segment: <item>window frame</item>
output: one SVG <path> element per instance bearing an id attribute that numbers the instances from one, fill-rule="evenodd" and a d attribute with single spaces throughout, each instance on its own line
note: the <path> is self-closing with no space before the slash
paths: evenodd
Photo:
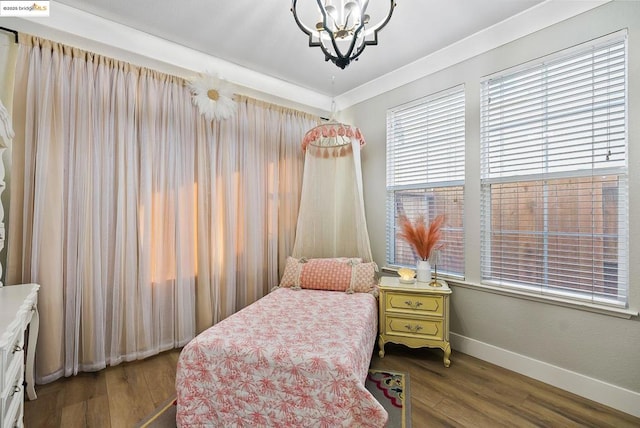
<path id="1" fill-rule="evenodd" d="M 465 278 L 464 200 L 466 167 L 465 163 L 466 137 L 466 102 L 465 85 L 461 84 L 391 108 L 387 109 L 386 170 L 387 174 L 385 212 L 386 210 L 385 231 L 386 240 L 385 263 L 389 269 L 405 267 L 415 268 L 415 263 L 407 264 L 399 262 L 396 254 L 398 226 L 397 203 L 398 193 L 404 193 L 413 191 L 424 194 L 425 204 L 432 206 L 425 213 L 425 221 L 430 222 L 437 215 L 443 213 L 441 209 L 435 207 L 440 205 L 434 202 L 434 191 L 448 192 L 460 201 L 460 226 L 445 225 L 442 229 L 444 237 L 443 241 L 447 240 L 447 234 L 460 236 L 460 247 L 459 254 L 441 254 L 459 265 L 461 271 L 448 271 L 440 265 L 437 275 L 449 278 L 460 279 Z M 396 180 L 391 176 L 396 169 L 394 161 L 397 154 L 394 150 L 400 139 L 390 125 L 398 111 L 404 111 L 415 112 L 421 109 L 428 109 L 431 104 L 443 102 L 455 104 L 456 100 L 460 104 L 448 120 L 456 120 L 457 127 L 461 129 L 461 135 L 457 135 L 455 139 L 458 143 L 455 148 L 456 152 L 456 158 L 453 168 L 457 170 L 452 173 L 435 173 L 431 180 L 427 179 L 415 181 L 410 183 L 402 179 Z M 421 142 L 420 146 L 427 150 L 427 145 Z M 423 126 L 430 129 L 431 123 Z M 455 125 L 446 130 L 456 129 Z M 456 175 L 455 179 L 451 179 L 451 174 Z M 421 139 L 427 138 L 421 135 Z"/>
<path id="2" fill-rule="evenodd" d="M 495 291 L 519 294 L 539 295 L 559 302 L 598 307 L 610 307 L 615 310 L 628 308 L 630 295 L 629 270 L 629 181 L 628 152 L 629 148 L 628 131 L 629 124 L 628 95 L 629 78 L 628 67 L 628 45 L 627 32 L 623 30 L 601 38 L 561 51 L 527 63 L 518 65 L 481 79 L 480 114 L 481 127 L 480 132 L 481 155 L 480 182 L 480 209 L 482 213 L 480 223 L 480 244 L 481 248 L 480 267 L 480 278 L 481 286 Z M 589 48 L 601 47 L 612 43 L 624 43 L 624 57 L 624 167 L 591 169 L 582 171 L 578 169 L 568 171 L 546 172 L 520 175 L 516 173 L 505 176 L 488 177 L 486 153 L 487 137 L 486 129 L 487 97 L 485 86 L 493 79 L 511 76 L 570 57 Z M 538 180 L 550 181 L 570 177 L 599 177 L 614 173 L 618 178 L 617 204 L 618 228 L 617 236 L 624 242 L 618 245 L 618 281 L 618 298 L 599 297 L 595 291 L 586 292 L 556 289 L 548 284 L 541 284 L 534 286 L 510 281 L 487 279 L 484 273 L 491 265 L 491 226 L 492 218 L 491 185 L 495 184 L 532 182 Z M 548 236 L 551 231 L 547 228 L 544 232 Z M 625 200 L 620 200 L 620 194 L 625 196 Z M 592 196 L 591 204 L 596 200 Z"/>

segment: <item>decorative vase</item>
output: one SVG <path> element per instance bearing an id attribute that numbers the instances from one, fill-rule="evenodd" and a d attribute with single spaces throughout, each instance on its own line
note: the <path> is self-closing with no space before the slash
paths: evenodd
<path id="1" fill-rule="evenodd" d="M 417 282 L 426 282 L 426 283 L 430 282 L 431 278 L 430 264 L 428 260 L 420 260 L 417 263 L 416 276 Z"/>

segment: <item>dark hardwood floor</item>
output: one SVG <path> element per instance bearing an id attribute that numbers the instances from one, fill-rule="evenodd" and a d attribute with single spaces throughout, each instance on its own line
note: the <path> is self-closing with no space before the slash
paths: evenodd
<path id="1" fill-rule="evenodd" d="M 412 422 L 413 428 L 436 427 L 640 427 L 640 419 L 615 410 L 453 350 L 451 367 L 445 368 L 442 363 L 442 351 L 429 349 L 413 350 L 400 345 L 388 344 L 385 357 L 381 360 L 375 351 L 372 361 L 372 368 L 409 372 Z M 96 373 L 85 373 L 37 387 L 38 400 L 25 402 L 25 426 L 29 428 L 50 427 L 108 427 L 117 428 L 133 426 L 174 393 L 175 370 L 179 351 L 172 350 L 146 360 L 122 364 Z"/>

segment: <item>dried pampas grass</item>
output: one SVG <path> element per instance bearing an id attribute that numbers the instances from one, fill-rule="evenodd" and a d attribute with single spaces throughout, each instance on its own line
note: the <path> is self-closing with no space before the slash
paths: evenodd
<path id="1" fill-rule="evenodd" d="M 437 215 L 432 222 L 427 226 L 423 215 L 419 216 L 414 224 L 404 215 L 399 218 L 401 232 L 397 236 L 408 242 L 422 260 L 428 260 L 431 252 L 441 238 L 441 228 L 445 220 L 445 215 Z"/>

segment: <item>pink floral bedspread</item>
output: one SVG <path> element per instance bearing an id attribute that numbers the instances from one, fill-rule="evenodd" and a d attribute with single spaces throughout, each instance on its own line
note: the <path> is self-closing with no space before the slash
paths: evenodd
<path id="1" fill-rule="evenodd" d="M 181 427 L 384 427 L 387 419 L 387 412 L 364 387 L 377 330 L 377 307 L 375 298 L 371 294 L 308 290 L 295 290 L 282 288 L 275 291 L 203 332 L 185 346 L 179 357 L 176 383 L 177 395 L 177 425 Z"/>

